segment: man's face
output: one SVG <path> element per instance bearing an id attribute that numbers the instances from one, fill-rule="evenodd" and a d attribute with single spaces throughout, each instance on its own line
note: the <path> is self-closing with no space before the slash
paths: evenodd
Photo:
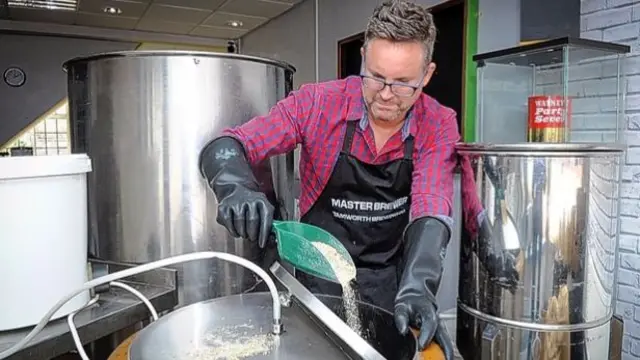
<path id="1" fill-rule="evenodd" d="M 363 94 L 369 113 L 375 120 L 393 122 L 403 120 L 407 112 L 419 97 L 422 87 L 426 86 L 436 66 L 432 63 L 425 67 L 423 46 L 418 42 L 394 42 L 382 39 L 374 39 L 369 42 L 366 48 L 361 50 L 364 61 L 363 75 L 392 84 L 407 85 L 407 87 L 395 86 L 395 94 L 390 85 L 380 89 L 383 85 L 367 78 L 363 79 Z M 411 87 L 417 88 L 413 93 Z"/>

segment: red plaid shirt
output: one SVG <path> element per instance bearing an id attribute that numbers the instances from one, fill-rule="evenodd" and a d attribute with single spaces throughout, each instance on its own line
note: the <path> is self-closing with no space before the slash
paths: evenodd
<path id="1" fill-rule="evenodd" d="M 256 164 L 272 156 L 292 151 L 300 144 L 301 148 L 300 170 L 301 184 L 299 204 L 301 215 L 305 214 L 319 197 L 330 177 L 340 151 L 348 121 L 359 121 L 351 149 L 353 156 L 366 163 L 379 164 L 402 158 L 404 141 L 410 133 L 414 137 L 413 168 L 410 215 L 412 219 L 427 216 L 443 217 L 451 226 L 453 176 L 457 161 L 454 147 L 460 138 L 454 111 L 441 105 L 437 101 L 425 94 L 420 94 L 402 130 L 391 137 L 381 150 L 377 153 L 372 130 L 368 123 L 362 96 L 361 77 L 353 76 L 345 79 L 305 85 L 279 102 L 265 116 L 257 116 L 241 126 L 225 130 L 222 135 L 234 137 L 243 144 L 250 163 Z"/>

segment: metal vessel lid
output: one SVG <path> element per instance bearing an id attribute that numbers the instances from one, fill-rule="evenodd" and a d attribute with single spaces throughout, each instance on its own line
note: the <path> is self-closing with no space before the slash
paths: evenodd
<path id="1" fill-rule="evenodd" d="M 621 144 L 579 143 L 520 143 L 504 144 L 482 143 L 458 143 L 455 148 L 459 153 L 464 155 L 483 154 L 499 155 L 520 156 L 564 156 L 581 157 L 604 156 L 620 154 L 627 148 Z"/>
<path id="2" fill-rule="evenodd" d="M 335 359 L 359 359 L 363 358 L 352 351 L 307 314 L 294 296 L 283 302 L 283 321 L 284 331 L 280 336 L 270 335 L 272 317 L 270 312 L 272 301 L 269 293 L 248 293 L 217 298 L 189 305 L 167 314 L 140 331 L 132 341 L 129 354 L 129 360 L 219 359 L 222 352 L 230 358 L 230 352 L 249 352 L 237 357 L 259 360 L 294 359 L 316 360 Z M 415 360 L 417 353 L 417 344 L 412 334 L 402 335 L 396 329 L 392 314 L 368 304 L 357 302 L 363 332 L 368 340 L 386 359 L 403 360 Z M 318 299 L 342 317 L 345 317 L 342 297 L 318 295 Z"/>
<path id="3" fill-rule="evenodd" d="M 63 68 L 65 71 L 71 66 L 76 63 L 87 62 L 111 58 L 130 57 L 152 57 L 183 56 L 206 57 L 220 58 L 258 62 L 274 66 L 280 67 L 295 73 L 296 69 L 294 66 L 284 61 L 280 60 L 234 53 L 223 53 L 199 51 L 171 50 L 144 50 L 142 51 L 122 51 L 99 53 L 87 56 L 73 58 L 63 63 Z"/>

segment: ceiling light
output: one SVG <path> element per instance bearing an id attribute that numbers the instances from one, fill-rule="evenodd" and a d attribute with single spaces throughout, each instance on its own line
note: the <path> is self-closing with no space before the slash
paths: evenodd
<path id="1" fill-rule="evenodd" d="M 122 13 L 122 11 L 120 8 L 109 6 L 107 6 L 103 8 L 103 12 L 104 12 L 111 15 L 118 15 Z"/>
<path id="2" fill-rule="evenodd" d="M 52 10 L 56 10 L 77 11 L 78 0 L 8 0 L 8 7 L 17 7 L 37 9 Z"/>
<path id="3" fill-rule="evenodd" d="M 243 25 L 243 23 L 241 21 L 237 20 L 231 20 L 226 22 L 227 25 L 233 27 L 242 27 Z"/>

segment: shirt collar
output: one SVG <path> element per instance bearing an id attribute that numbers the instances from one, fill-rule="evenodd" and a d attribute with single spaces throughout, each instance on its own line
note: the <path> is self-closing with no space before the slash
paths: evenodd
<path id="1" fill-rule="evenodd" d="M 347 114 L 346 121 L 354 121 L 358 120 L 360 129 L 364 131 L 369 124 L 369 122 L 363 97 L 361 87 L 357 87 L 357 94 L 354 90 L 352 94 L 349 108 Z M 409 135 L 415 136 L 417 132 L 417 126 L 414 118 L 418 113 L 419 115 L 422 108 L 421 96 L 409 111 L 402 128 L 402 140 L 405 141 Z"/>
<path id="2" fill-rule="evenodd" d="M 413 119 L 413 112 L 411 109 L 408 113 L 402 128 L 402 140 L 404 141 L 411 135 L 415 136 L 415 132 L 412 132 L 413 125 L 415 122 Z M 359 121 L 359 125 L 360 129 L 364 131 L 368 127 L 369 123 L 368 117 L 366 111 L 362 115 Z"/>

